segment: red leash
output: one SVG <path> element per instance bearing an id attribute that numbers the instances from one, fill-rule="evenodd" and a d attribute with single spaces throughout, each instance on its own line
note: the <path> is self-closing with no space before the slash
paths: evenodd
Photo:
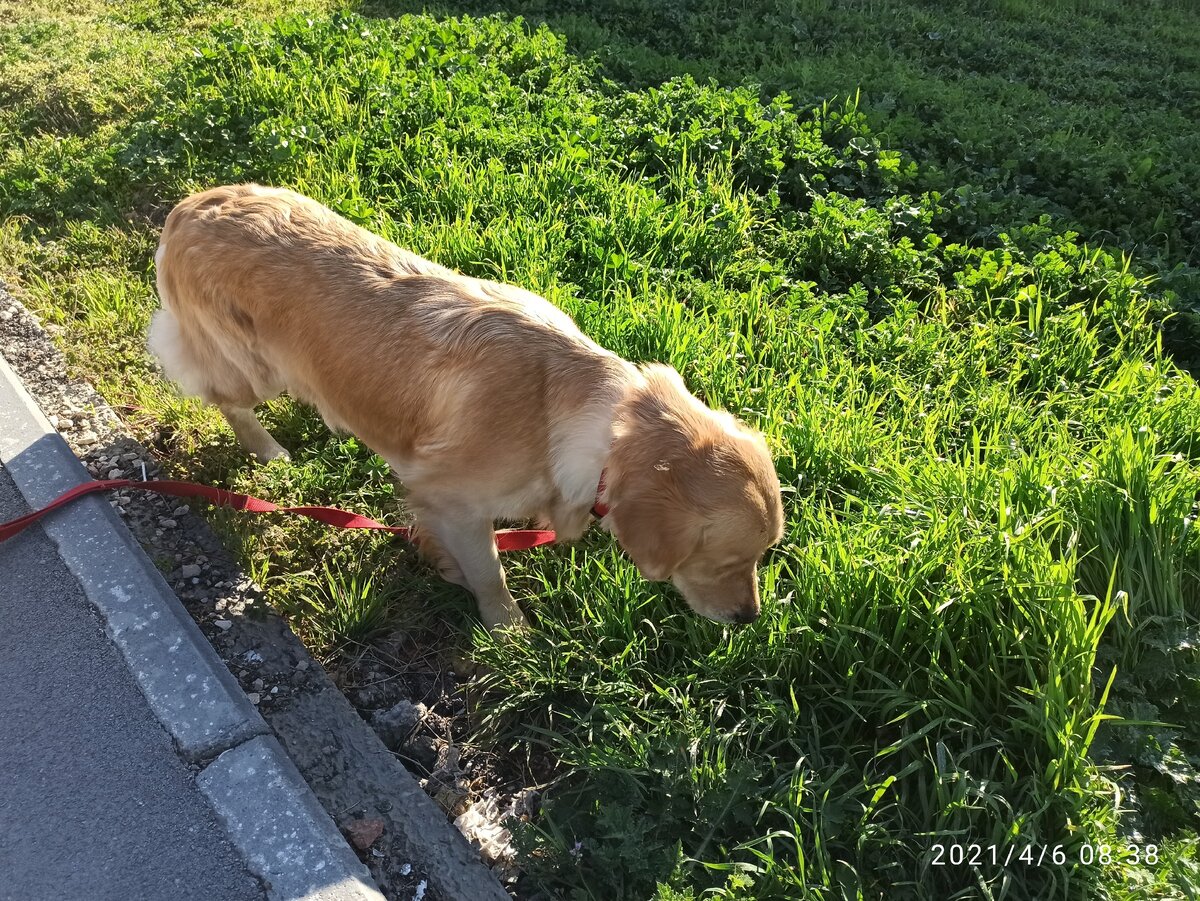
<path id="1" fill-rule="evenodd" d="M 108 490 L 130 488 L 185 498 L 201 497 L 217 505 L 254 513 L 279 512 L 301 515 L 337 527 L 381 530 L 397 534 L 406 540 L 411 540 L 411 528 L 387 526 L 363 516 L 334 508 L 311 506 L 285 507 L 251 496 L 195 483 L 165 480 L 159 481 L 141 481 L 118 479 L 93 481 L 76 486 L 45 507 L 6 523 L 0 524 L 0 543 L 12 537 L 48 513 L 85 495 Z M 497 530 L 496 535 L 497 549 L 502 552 L 528 549 L 555 542 L 556 536 L 552 530 Z"/>

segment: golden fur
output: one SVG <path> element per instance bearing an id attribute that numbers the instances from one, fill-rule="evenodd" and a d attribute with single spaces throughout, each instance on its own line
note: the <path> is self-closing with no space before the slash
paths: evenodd
<path id="1" fill-rule="evenodd" d="M 252 407 L 284 390 L 317 408 L 330 427 L 355 434 L 387 461 L 407 488 L 425 552 L 445 577 L 472 590 L 489 628 L 524 620 L 507 587 L 494 543 L 494 520 L 537 517 L 570 541 L 587 529 L 600 475 L 606 471 L 606 526 L 649 580 L 672 580 L 696 612 L 723 621 L 751 621 L 759 612 L 756 563 L 783 532 L 779 483 L 763 438 L 690 395 L 675 370 L 659 365 L 635 366 L 596 345 L 551 303 L 518 287 L 471 278 L 429 262 L 343 219 L 315 201 L 285 190 L 245 185 L 211 189 L 182 201 L 167 218 L 156 257 L 161 308 L 152 321 L 148 345 L 183 389 L 220 407 L 244 447 L 264 460 L 287 454 L 259 424 Z"/>

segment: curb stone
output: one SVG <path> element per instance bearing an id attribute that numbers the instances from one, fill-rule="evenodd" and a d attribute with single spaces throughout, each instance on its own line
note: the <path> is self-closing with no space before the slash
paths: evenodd
<path id="1" fill-rule="evenodd" d="M 156 559 L 202 562 L 202 579 L 181 577 L 173 583 L 174 595 L 229 673 L 237 675 L 245 691 L 265 689 L 257 709 L 328 814 L 343 829 L 362 818 L 383 820 L 385 833 L 360 858 L 386 896 L 401 901 L 507 901 L 509 894 L 478 853 L 352 705 L 322 665 L 314 659 L 280 616 L 264 604 L 260 591 L 201 515 L 155 494 L 131 491 L 110 496 L 122 520 L 140 547 Z M 25 388 L 96 478 L 109 477 L 119 455 L 121 476 L 137 478 L 136 461 L 145 461 L 152 476 L 157 475 L 152 453 L 128 435 L 126 426 L 88 382 L 61 377 L 68 365 L 45 327 L 0 284 L 0 320 L 0 362 L 5 355 Z M 227 621 L 218 630 L 204 632 L 217 616 Z M 162 529 L 164 516 L 176 521 L 173 528 Z"/>
<path id="2" fill-rule="evenodd" d="M 91 495 L 73 503 L 68 517 L 57 511 L 42 521 L 43 528 L 103 619 L 108 634 L 123 655 L 154 712 L 185 759 L 196 763 L 269 730 L 161 577 L 105 500 Z M 0 458 L 31 509 L 41 508 L 67 489 L 91 480 L 87 472 L 23 388 L 6 361 L 0 358 Z"/>
<path id="3" fill-rule="evenodd" d="M 246 858 L 252 872 L 263 880 L 271 898 L 302 898 L 306 901 L 331 901 L 350 898 L 383 901 L 383 896 L 368 886 L 370 878 L 365 866 L 357 859 L 274 737 L 259 736 L 221 754 L 198 776 L 197 783 L 225 825 L 236 846 L 247 850 Z M 270 817 L 263 816 L 263 810 L 273 811 Z"/>
<path id="4" fill-rule="evenodd" d="M 269 730 L 166 583 L 106 501 L 93 495 L 72 504 L 69 518 L 60 511 L 44 519 L 41 526 L 103 620 L 107 634 L 120 651 L 151 708 L 185 760 L 199 765 L 216 757 L 199 775 L 198 782 L 226 826 L 231 839 L 253 871 L 267 882 L 271 901 L 310 899 L 314 901 L 383 901 L 369 876 L 275 740 L 265 735 Z M 33 401 L 4 358 L 0 355 L 0 459 L 30 508 L 40 508 L 66 490 L 91 478 Z M 292 831 L 281 833 L 278 823 L 289 822 Z M 309 870 L 314 854 L 319 867 Z M 237 799 L 228 795 L 236 786 Z"/>
<path id="5" fill-rule="evenodd" d="M 327 676 L 316 691 L 299 696 L 286 708 L 266 715 L 293 762 L 312 780 L 314 790 L 327 809 L 332 801 L 353 802 L 383 820 L 396 849 L 422 868 L 432 895 L 455 901 L 509 901 L 509 894 L 479 858 L 479 854 L 427 794 Z"/>

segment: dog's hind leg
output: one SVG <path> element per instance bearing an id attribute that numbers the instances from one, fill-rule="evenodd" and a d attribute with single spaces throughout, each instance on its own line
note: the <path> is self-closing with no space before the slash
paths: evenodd
<path id="1" fill-rule="evenodd" d="M 234 406 L 221 404 L 219 408 L 242 446 L 261 461 L 266 462 L 277 459 L 290 459 L 290 455 L 261 424 L 252 408 Z"/>
<path id="2" fill-rule="evenodd" d="M 287 452 L 266 430 L 257 419 L 252 407 L 259 401 L 275 395 L 278 391 L 263 391 L 263 379 L 247 374 L 245 359 L 242 366 L 218 349 L 221 343 L 207 339 L 190 339 L 171 310 L 165 307 L 153 315 L 148 336 L 147 347 L 161 361 L 165 374 L 174 381 L 186 392 L 218 406 L 243 447 L 264 462 L 289 456 Z"/>

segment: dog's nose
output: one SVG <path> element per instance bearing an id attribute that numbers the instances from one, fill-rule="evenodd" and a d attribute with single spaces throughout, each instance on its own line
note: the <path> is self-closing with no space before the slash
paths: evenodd
<path id="1" fill-rule="evenodd" d="M 742 610 L 733 614 L 733 622 L 740 624 L 749 624 L 754 622 L 758 617 L 758 612 L 750 610 Z"/>

